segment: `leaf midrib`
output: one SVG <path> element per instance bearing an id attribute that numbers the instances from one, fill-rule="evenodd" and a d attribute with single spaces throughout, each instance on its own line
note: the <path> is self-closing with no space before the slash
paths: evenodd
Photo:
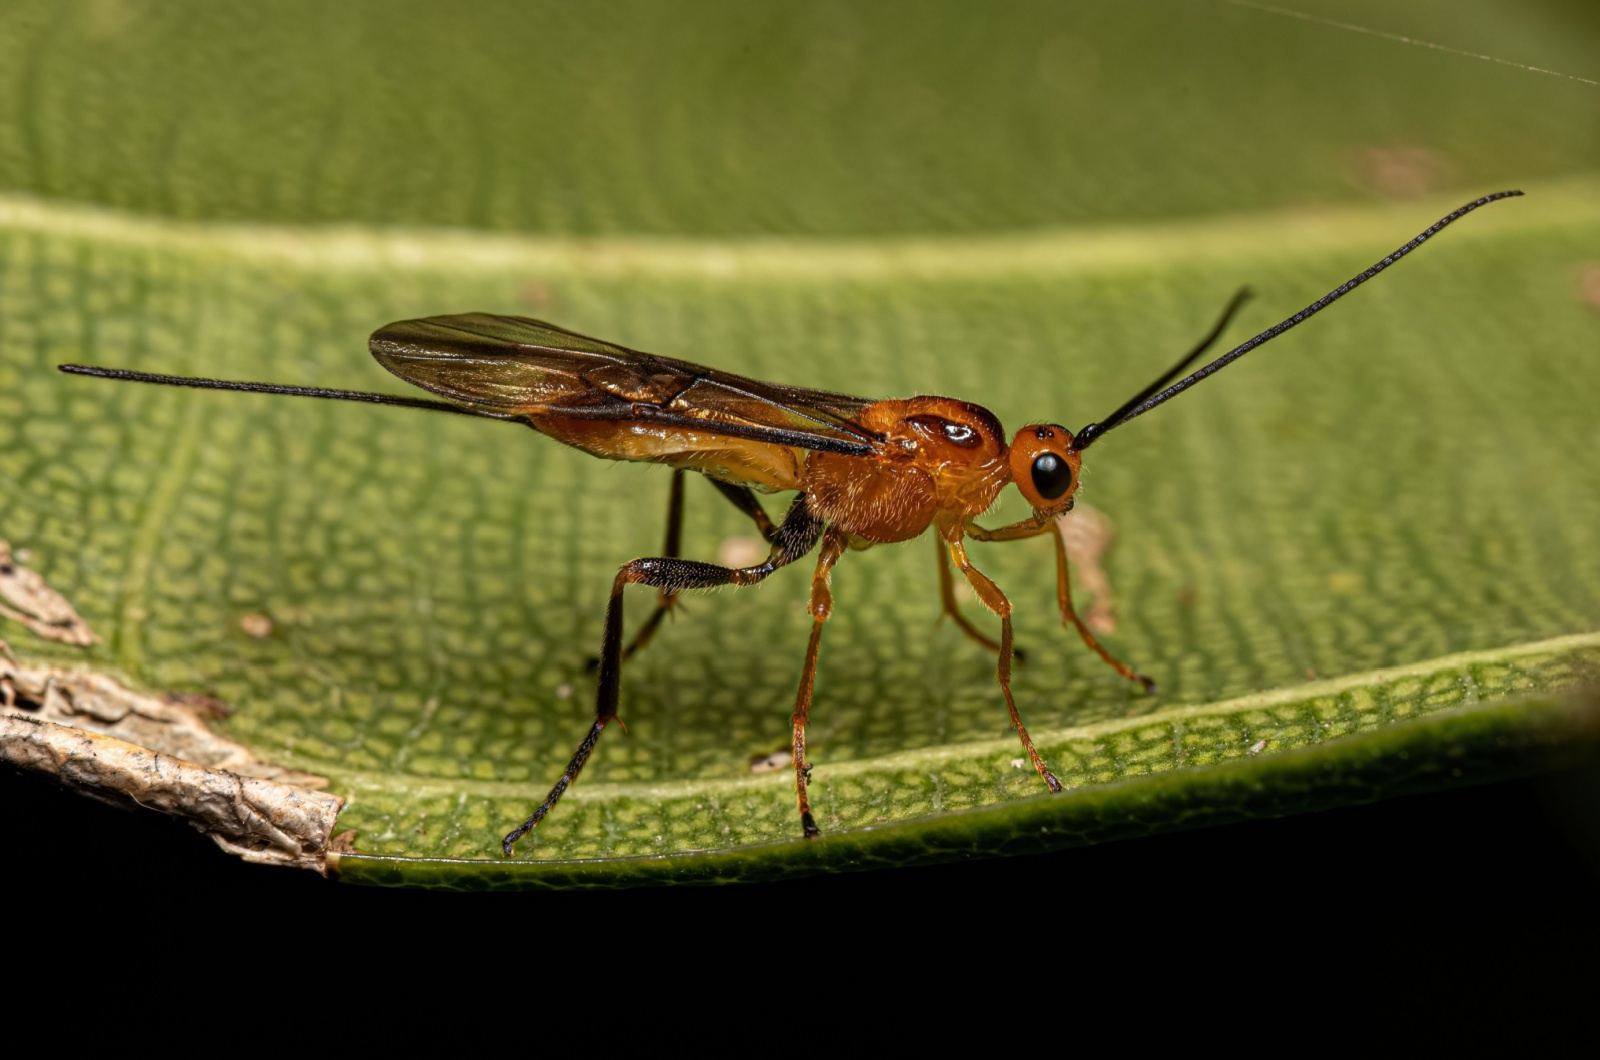
<path id="1" fill-rule="evenodd" d="M 1375 258 L 1479 192 L 1460 192 L 1401 202 L 1254 213 L 1148 225 L 1051 229 L 969 237 L 888 237 L 879 239 L 775 238 L 685 240 L 642 237 L 591 239 L 521 236 L 444 229 L 366 228 L 346 225 L 287 226 L 175 221 L 0 193 L 0 228 L 133 247 L 157 247 L 238 262 L 262 262 L 314 272 L 497 272 L 512 268 L 569 276 L 647 275 L 715 279 L 864 279 L 889 276 L 924 279 L 1059 275 L 1303 251 L 1309 245 L 1332 251 L 1365 251 Z M 1600 220 L 1600 177 L 1586 176 L 1525 185 L 1526 197 L 1510 205 L 1498 204 L 1450 233 L 1451 241 L 1485 238 L 1510 230 L 1532 233 Z"/>

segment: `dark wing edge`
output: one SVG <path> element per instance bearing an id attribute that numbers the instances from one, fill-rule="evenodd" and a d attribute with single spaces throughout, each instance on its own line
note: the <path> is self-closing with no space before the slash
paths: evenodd
<path id="1" fill-rule="evenodd" d="M 881 439 L 855 422 L 855 417 L 874 401 L 837 393 L 768 383 L 672 358 L 643 353 L 528 318 L 474 313 L 397 321 L 375 331 L 368 342 L 371 353 L 385 369 L 410 384 L 464 405 L 588 419 L 637 420 L 789 446 L 855 455 L 872 453 Z M 646 378 L 677 377 L 674 398 L 697 410 L 693 413 L 623 396 L 590 383 L 584 373 L 603 368 L 633 371 Z M 767 415 L 743 415 L 730 401 Z"/>

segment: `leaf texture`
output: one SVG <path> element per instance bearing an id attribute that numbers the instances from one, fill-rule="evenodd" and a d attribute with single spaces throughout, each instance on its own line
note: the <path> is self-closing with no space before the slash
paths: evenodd
<path id="1" fill-rule="evenodd" d="M 0 223 L 0 534 L 80 612 L 101 643 L 73 648 L 0 617 L 0 633 L 25 660 L 86 666 L 147 691 L 214 695 L 236 708 L 223 732 L 279 766 L 330 777 L 356 846 L 334 857 L 346 879 L 452 887 L 612 885 L 750 879 L 1035 849 L 1333 804 L 1541 768 L 1593 738 L 1586 682 L 1600 625 L 1600 154 L 1594 5 L 1302 0 L 1303 13 L 1390 34 L 1357 33 L 1240 3 L 626 4 L 601 19 L 568 5 L 19 2 L 0 9 Z M 513 425 L 287 398 L 165 390 L 57 375 L 58 362 L 402 393 L 365 348 L 384 322 L 475 312 L 515 315 L 751 377 L 860 395 L 948 394 L 984 404 L 1006 423 L 1084 423 L 1108 413 L 1195 340 L 1241 283 L 1257 294 L 1228 337 L 1239 340 L 1306 304 L 1470 197 L 1513 185 L 1529 195 L 1479 212 L 1331 310 L 1087 451 L 1084 496 L 1116 529 L 1105 562 L 1118 652 L 1161 684 L 1150 698 L 1118 679 L 1058 625 L 1048 542 L 973 547 L 973 560 L 1011 595 L 1029 663 L 1016 677 L 1026 721 L 1074 790 L 1049 798 L 1024 768 L 984 651 L 941 624 L 930 541 L 843 557 L 810 736 L 824 840 L 798 845 L 784 776 L 752 776 L 750 763 L 783 748 L 808 626 L 803 569 L 751 589 L 695 596 L 624 674 L 623 717 L 563 805 L 507 866 L 494 843 L 543 796 L 587 726 L 605 594 L 619 563 L 660 550 L 667 484 L 659 469 L 598 462 Z M 751 525 L 700 481 L 689 482 L 685 552 L 707 561 L 751 547 Z"/>
<path id="2" fill-rule="evenodd" d="M 890 249 L 666 248 L 461 239 L 192 228 L 13 202 L 1 209 L 0 276 L 10 311 L 0 321 L 0 466 L 8 534 L 106 639 L 86 657 L 152 688 L 212 693 L 238 708 L 225 731 L 271 761 L 332 777 L 362 855 L 482 859 L 553 780 L 583 731 L 605 592 L 617 563 L 658 548 L 667 483 L 656 469 L 600 463 L 508 425 L 262 396 L 159 390 L 54 374 L 60 360 L 336 386 L 382 385 L 363 343 L 372 321 L 453 305 L 510 313 L 528 302 L 586 332 L 742 370 L 876 393 L 946 392 L 981 400 L 1006 420 L 1091 418 L 1188 342 L 1239 279 L 1256 279 L 1261 296 L 1242 332 L 1308 300 L 1439 211 L 1435 205 L 1045 238 L 966 240 Z M 1600 194 L 1583 182 L 1544 189 L 1421 253 L 1392 276 L 1089 453 L 1086 494 L 1118 527 L 1108 566 L 1120 626 L 1112 645 L 1162 682 L 1159 699 L 1129 689 L 1057 626 L 1046 545 L 981 547 L 976 560 L 1017 600 L 1019 637 L 1033 655 L 1017 686 L 1030 725 L 1080 792 L 1160 774 L 1179 786 L 1195 765 L 1280 754 L 1454 706 L 1573 685 L 1590 648 L 1573 641 L 1542 663 L 1538 643 L 1600 627 L 1600 476 L 1589 392 L 1595 319 L 1574 282 L 1600 232 Z M 626 734 L 609 732 L 583 781 L 520 856 L 554 862 L 784 841 L 792 816 L 782 778 L 748 778 L 749 759 L 782 747 L 806 628 L 804 575 L 696 598 L 624 675 Z M 835 575 L 839 614 L 826 632 L 812 747 L 825 826 L 842 831 L 990 804 L 1035 805 L 1035 778 L 1016 768 L 989 656 L 938 624 L 932 546 L 926 541 L 847 556 Z M 690 492 L 687 553 L 708 558 L 750 528 L 697 481 Z M 1362 675 L 1468 652 L 1486 662 L 1440 662 L 1377 694 Z M 44 656 L 81 657 L 20 634 L 13 643 Z M 264 639 L 240 623 L 262 613 L 273 620 Z M 1239 707 L 1240 698 L 1271 693 L 1279 706 Z"/>

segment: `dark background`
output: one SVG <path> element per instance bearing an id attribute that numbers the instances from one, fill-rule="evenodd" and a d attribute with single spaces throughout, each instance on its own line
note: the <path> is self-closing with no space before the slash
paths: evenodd
<path id="1" fill-rule="evenodd" d="M 1599 761 L 1556 773 L 1277 820 L 1264 820 L 1028 857 L 730 887 L 619 892 L 473 895 L 342 886 L 304 871 L 248 865 L 224 853 L 184 823 L 154 814 L 123 811 L 67 793 L 40 779 L 0 769 L 0 848 L 14 861 L 6 875 L 13 890 L 89 908 L 117 907 L 127 923 L 167 930 L 174 908 L 198 923 L 228 924 L 254 908 L 272 908 L 277 924 L 293 924 L 296 913 L 352 931 L 394 932 L 404 937 L 438 929 L 467 946 L 499 937 L 573 940 L 631 938 L 644 926 L 653 937 L 743 940 L 758 955 L 797 917 L 813 929 L 820 956 L 886 936 L 939 934 L 941 915 L 960 906 L 963 938 L 988 921 L 998 948 L 1033 925 L 1052 947 L 1091 938 L 1122 953 L 1134 945 L 1211 948 L 1221 933 L 1247 951 L 1300 936 L 1299 959 L 1315 959 L 1320 947 L 1385 946 L 1424 935 L 1433 946 L 1479 953 L 1490 943 L 1554 957 L 1600 942 L 1600 765 Z M 599 920 L 574 919 L 583 910 L 602 910 Z M 118 857 L 104 857 L 106 843 L 119 846 Z"/>

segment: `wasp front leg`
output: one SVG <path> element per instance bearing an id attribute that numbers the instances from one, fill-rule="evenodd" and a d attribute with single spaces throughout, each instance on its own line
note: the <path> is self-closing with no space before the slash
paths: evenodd
<path id="1" fill-rule="evenodd" d="M 1063 534 L 1058 526 L 1052 535 L 1056 557 L 1058 602 L 1064 626 L 1069 623 L 1075 627 L 1087 646 L 1096 653 L 1119 674 L 1129 680 L 1142 685 L 1146 693 L 1154 693 L 1156 685 L 1153 679 L 1138 672 L 1111 654 L 1098 640 L 1077 613 L 1072 603 L 1068 557 Z"/>
<path id="2" fill-rule="evenodd" d="M 990 531 L 974 523 L 967 523 L 966 531 L 977 540 L 988 542 L 1021 540 L 1049 533 L 1053 537 L 1057 567 L 1057 597 L 1063 625 L 1073 625 L 1087 646 L 1120 675 L 1143 686 L 1146 692 L 1154 693 L 1155 682 L 1115 657 L 1101 644 L 1077 613 L 1071 599 L 1069 564 L 1064 538 L 1058 523 L 1059 517 L 1045 519 L 1035 519 Z"/>

